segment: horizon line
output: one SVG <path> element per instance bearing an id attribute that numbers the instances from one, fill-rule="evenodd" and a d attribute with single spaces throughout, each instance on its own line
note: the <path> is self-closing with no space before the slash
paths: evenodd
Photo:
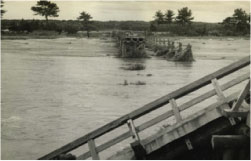
<path id="1" fill-rule="evenodd" d="M 107 22 L 112 21 L 119 22 L 134 21 L 134 22 L 138 21 L 145 22 L 150 22 L 154 20 L 147 21 L 143 20 L 90 20 L 92 21 Z M 48 21 L 78 21 L 80 20 L 74 19 L 48 19 Z M 36 20 L 47 21 L 44 19 L 23 19 L 25 18 L 19 19 L 3 19 L 2 17 L 1 21 L 4 20 Z M 192 21 L 190 22 L 203 23 L 223 23 L 221 22 L 214 22 L 198 21 Z"/>

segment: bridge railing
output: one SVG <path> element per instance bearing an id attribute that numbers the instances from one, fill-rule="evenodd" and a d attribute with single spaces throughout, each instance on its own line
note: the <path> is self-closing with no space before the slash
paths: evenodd
<path id="1" fill-rule="evenodd" d="M 168 41 L 170 43 L 175 41 L 172 41 L 167 38 L 163 37 L 151 36 L 152 37 L 148 37 L 146 40 L 148 44 L 151 43 L 149 44 L 160 46 L 168 46 Z"/>
<path id="2" fill-rule="evenodd" d="M 167 46 L 168 44 L 168 39 L 166 38 L 150 37 L 147 39 L 147 42 L 152 44 L 155 45 L 160 45 Z"/>
<path id="3" fill-rule="evenodd" d="M 206 99 L 216 95 L 223 97 L 221 92 L 240 83 L 248 79 L 249 79 L 249 72 L 224 84 L 219 87 L 217 80 L 236 71 L 249 65 L 250 63 L 250 57 L 248 56 L 223 68 L 216 71 L 193 82 L 158 99 L 117 119 L 83 136 L 40 158 L 39 159 L 47 160 L 50 159 L 54 159 L 61 154 L 65 154 L 83 145 L 88 144 L 89 151 L 79 156 L 78 159 L 86 159 L 90 157 L 94 159 L 99 159 L 99 153 L 120 142 L 132 136 L 135 140 L 139 140 L 138 133 L 172 116 L 175 116 L 177 122 L 181 121 L 181 117 L 180 112 L 192 106 L 201 102 Z M 138 126 L 134 126 L 134 120 L 155 110 L 167 104 L 170 103 L 172 107 L 172 110 L 166 112 Z M 126 124 L 128 124 L 129 129 L 130 130 L 96 147 L 94 140 L 109 132 Z M 215 89 L 209 91 L 203 94 L 184 103 L 178 107 L 175 100 L 184 96 L 211 83 L 214 85 Z"/>

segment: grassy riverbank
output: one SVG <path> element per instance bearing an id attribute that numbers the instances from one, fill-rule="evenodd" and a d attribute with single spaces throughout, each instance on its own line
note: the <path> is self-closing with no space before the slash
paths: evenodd
<path id="1" fill-rule="evenodd" d="M 55 31 L 46 31 L 40 30 L 42 31 L 35 31 L 30 33 L 20 32 L 8 32 L 4 33 L 4 31 L 1 35 L 1 39 L 4 40 L 18 40 L 35 39 L 48 39 L 65 38 L 83 38 L 87 37 L 86 32 L 80 32 L 73 34 L 69 34 L 64 32 L 60 33 L 59 33 Z M 90 33 L 90 37 L 93 38 L 99 37 L 103 38 L 106 37 L 110 37 L 112 31 L 93 31 L 91 32 Z"/>

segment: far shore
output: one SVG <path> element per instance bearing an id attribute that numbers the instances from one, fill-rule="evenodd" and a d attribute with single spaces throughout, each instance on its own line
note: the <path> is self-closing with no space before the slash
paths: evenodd
<path id="1" fill-rule="evenodd" d="M 41 35 L 1 35 L 1 40 L 18 40 L 35 39 L 50 39 L 67 38 L 87 38 L 86 36 L 70 35 L 45 35 L 47 36 Z M 170 37 L 171 40 L 172 38 L 179 39 L 185 39 L 189 38 L 198 39 L 216 39 L 220 40 L 227 39 L 241 39 L 250 40 L 250 37 L 246 36 L 163 36 L 166 37 Z M 89 37 L 92 38 L 99 38 L 96 36 L 94 37 Z"/>
<path id="2" fill-rule="evenodd" d="M 48 39 L 67 38 L 87 38 L 86 34 L 83 32 L 84 33 L 71 34 L 67 34 L 65 33 L 59 34 L 55 32 L 46 32 L 38 33 L 34 32 L 36 33 L 10 33 L 12 34 L 6 33 L 2 33 L 1 36 L 1 40 L 17 40 L 36 39 Z M 229 39 L 241 39 L 250 40 L 250 36 L 249 35 L 241 36 L 179 36 L 164 34 L 159 34 L 156 36 L 160 38 L 163 37 L 173 39 L 185 39 L 189 38 L 198 39 L 216 39 L 220 40 Z M 113 31 L 92 31 L 94 32 L 90 32 L 90 38 L 100 38 L 111 37 L 111 34 L 109 34 Z M 153 35 L 152 35 L 150 36 L 155 36 Z"/>

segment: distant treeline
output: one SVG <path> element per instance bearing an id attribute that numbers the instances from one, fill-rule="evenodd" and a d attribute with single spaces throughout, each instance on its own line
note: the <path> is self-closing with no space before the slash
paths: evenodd
<path id="1" fill-rule="evenodd" d="M 246 27 L 245 30 L 236 28 L 230 23 L 212 23 L 196 22 L 192 22 L 188 25 L 180 25 L 179 23 L 163 24 L 155 24 L 151 22 L 139 21 L 105 21 L 107 22 L 99 21 L 93 21 L 90 25 L 90 30 L 93 31 L 116 30 L 144 31 L 148 33 L 161 32 L 165 32 L 165 34 L 172 36 L 241 36 L 250 34 L 249 29 L 250 25 Z M 2 34 L 7 33 L 30 33 L 34 31 L 40 30 L 47 31 L 54 31 L 60 34 L 64 32 L 68 34 L 75 34 L 79 31 L 84 31 L 83 26 L 80 21 L 76 20 L 48 20 L 50 21 L 42 20 L 1 20 Z"/>
<path id="2" fill-rule="evenodd" d="M 213 23 L 195 22 L 191 22 L 191 24 L 187 25 L 181 25 L 176 23 L 168 24 L 163 24 L 155 25 L 151 24 L 150 26 L 150 30 L 153 31 L 163 32 L 167 32 L 166 34 L 170 35 L 171 36 L 236 36 L 245 35 L 247 34 L 237 33 L 233 31 L 226 30 L 226 29 L 223 24 L 217 23 Z"/>
<path id="3" fill-rule="evenodd" d="M 69 34 L 75 34 L 79 31 L 86 31 L 88 38 L 91 31 L 118 30 L 143 31 L 146 33 L 151 34 L 155 32 L 162 32 L 167 35 L 190 36 L 237 36 L 250 35 L 250 13 L 246 13 L 246 11 L 240 8 L 235 9 L 233 15 L 224 19 L 221 23 L 215 23 L 193 22 L 194 18 L 192 14 L 192 10 L 187 7 L 185 7 L 178 9 L 178 13 L 176 16 L 173 11 L 169 9 L 164 13 L 160 10 L 156 11 L 153 21 L 149 22 L 141 21 L 108 21 L 104 22 L 100 21 L 92 21 L 93 17 L 88 13 L 84 11 L 80 13 L 80 16 L 75 20 L 50 20 L 49 17 L 58 17 L 60 10 L 56 3 L 45 0 L 40 0 L 30 9 L 36 14 L 34 15 L 39 15 L 45 18 L 45 20 L 1 20 L 2 34 L 31 33 L 35 31 L 54 31 L 60 34 L 63 32 Z M 1 0 L 1 18 L 6 11 L 2 9 L 4 5 L 3 1 Z"/>
<path id="4" fill-rule="evenodd" d="M 7 30 L 15 32 L 32 32 L 38 30 L 42 30 L 55 31 L 59 33 L 64 32 L 71 34 L 75 34 L 79 31 L 85 31 L 81 22 L 77 20 L 48 20 L 50 21 L 42 20 L 2 20 L 1 23 L 2 30 Z M 139 21 L 105 21 L 107 22 L 99 21 L 92 21 L 90 25 L 90 30 L 93 31 L 114 30 L 118 29 L 119 30 L 124 30 L 141 31 L 145 31 L 149 29 L 150 24 L 149 22 Z"/>
<path id="5" fill-rule="evenodd" d="M 240 8 L 235 9 L 233 15 L 229 17 L 227 17 L 220 23 L 206 23 L 200 22 L 202 23 L 191 21 L 195 18 L 193 17 L 192 16 L 192 9 L 191 11 L 188 7 L 184 7 L 180 9 L 179 8 L 178 13 L 176 17 L 174 13 L 172 10 L 168 10 L 164 13 L 160 10 L 158 10 L 155 14 L 154 19 L 155 20 L 151 21 L 150 28 L 151 31 L 163 31 L 168 32 L 175 35 L 198 36 L 210 35 L 217 36 L 235 36 L 250 35 L 250 14 L 246 13 L 246 11 Z"/>

